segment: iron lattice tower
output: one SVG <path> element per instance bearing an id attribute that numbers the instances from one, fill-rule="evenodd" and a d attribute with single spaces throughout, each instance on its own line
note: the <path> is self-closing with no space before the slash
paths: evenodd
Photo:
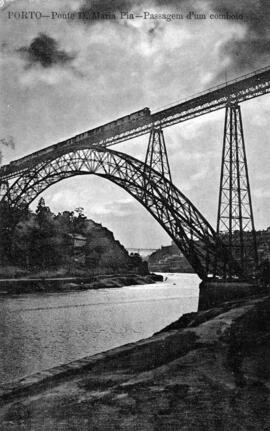
<path id="1" fill-rule="evenodd" d="M 228 102 L 225 114 L 224 135 L 222 157 L 217 224 L 217 232 L 218 236 L 226 245 L 230 254 L 237 262 L 244 276 L 248 278 L 255 275 L 258 263 L 257 252 L 256 236 L 252 206 L 247 161 L 244 139 L 243 128 L 240 106 L 235 102 Z M 229 267 L 229 273 L 225 274 L 225 277 L 231 278 L 232 274 Z"/>
<path id="2" fill-rule="evenodd" d="M 150 134 L 147 150 L 146 154 L 145 163 L 153 169 L 157 171 L 171 182 L 172 181 L 167 152 L 165 142 L 163 131 L 161 128 L 157 128 L 153 127 Z"/>

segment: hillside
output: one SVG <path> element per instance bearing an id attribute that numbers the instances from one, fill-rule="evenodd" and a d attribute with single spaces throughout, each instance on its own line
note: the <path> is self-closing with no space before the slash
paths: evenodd
<path id="1" fill-rule="evenodd" d="M 169 246 L 164 246 L 150 255 L 148 259 L 148 264 L 150 271 L 157 272 L 170 272 L 189 273 L 193 273 L 194 271 L 192 267 L 176 245 L 173 243 Z"/>
<path id="2" fill-rule="evenodd" d="M 81 207 L 71 212 L 71 211 L 55 214 L 45 205 L 45 201 L 41 198 L 35 212 L 23 211 L 14 225 L 10 226 L 13 214 L 7 214 L 10 209 L 3 209 L 0 215 L 1 219 L 0 246 L 0 276 L 5 277 L 38 274 L 42 276 L 61 276 L 74 275 L 78 276 L 125 273 L 148 274 L 147 264 L 137 255 L 130 256 L 123 246 L 114 237 L 113 233 L 106 228 L 92 220 L 86 218 Z"/>

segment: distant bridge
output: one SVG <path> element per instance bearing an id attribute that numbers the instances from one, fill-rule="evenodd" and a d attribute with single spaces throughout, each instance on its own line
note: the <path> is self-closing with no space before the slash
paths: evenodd
<path id="1" fill-rule="evenodd" d="M 248 226 L 254 229 L 242 125 L 239 103 L 266 94 L 270 92 L 270 66 L 206 91 L 196 96 L 159 111 L 153 113 L 147 108 L 83 133 L 14 161 L 0 168 L 0 181 L 2 185 L 3 195 L 2 203 L 11 207 L 28 205 L 47 188 L 63 179 L 78 175 L 95 174 L 111 181 L 123 188 L 142 204 L 168 233 L 198 274 L 203 279 L 213 276 L 227 278 L 244 277 L 251 267 L 245 256 L 242 231 Z M 216 232 L 203 216 L 184 194 L 173 185 L 162 128 L 226 107 L 226 111 L 220 192 L 218 228 Z M 107 147 L 150 132 L 150 138 L 144 163 L 126 154 L 111 150 Z M 240 246 L 233 244 L 233 231 L 239 230 Z M 220 224 L 227 228 L 227 236 L 221 236 Z M 225 243 L 223 238 L 228 238 L 229 242 Z M 240 259 L 237 253 L 240 249 Z"/>
<path id="2" fill-rule="evenodd" d="M 149 255 L 153 253 L 159 249 L 160 248 L 143 248 L 137 247 L 139 248 L 133 247 L 134 248 L 126 247 L 125 247 L 128 252 L 133 253 L 144 254 Z"/>

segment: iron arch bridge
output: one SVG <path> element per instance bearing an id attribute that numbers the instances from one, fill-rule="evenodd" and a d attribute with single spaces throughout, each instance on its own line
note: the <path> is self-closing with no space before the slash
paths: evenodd
<path id="1" fill-rule="evenodd" d="M 103 147 L 93 147 L 72 151 L 49 160 L 37 163 L 19 177 L 10 188 L 8 192 L 3 198 L 11 207 L 22 206 L 28 206 L 39 194 L 52 185 L 60 181 L 74 176 L 94 174 L 107 179 L 118 185 L 125 190 L 144 206 L 166 231 L 175 242 L 201 279 L 206 279 L 214 275 L 222 277 L 227 273 L 228 266 L 232 267 L 234 276 L 241 276 L 236 263 L 232 261 L 225 247 L 218 238 L 215 231 L 203 216 L 184 194 L 174 186 L 172 182 L 156 170 L 153 169 L 148 165 L 126 154 Z"/>

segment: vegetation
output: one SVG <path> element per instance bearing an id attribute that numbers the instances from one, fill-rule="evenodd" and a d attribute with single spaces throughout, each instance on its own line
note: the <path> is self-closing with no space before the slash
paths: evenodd
<path id="1" fill-rule="evenodd" d="M 35 213 L 24 207 L 12 208 L 6 203 L 0 203 L 0 263 L 2 267 L 8 266 L 20 268 L 31 273 L 60 270 L 65 273 L 74 273 L 83 275 L 83 271 L 87 271 L 92 274 L 126 272 L 134 271 L 148 273 L 139 256 L 130 257 L 122 245 L 114 239 L 113 234 L 99 224 L 87 219 L 82 208 L 77 208 L 73 211 L 65 211 L 56 215 L 50 210 L 42 197 L 38 203 Z"/>
<path id="2" fill-rule="evenodd" d="M 48 206 L 46 206 L 43 198 L 41 198 L 38 203 L 35 214 L 26 208 L 10 208 L 6 203 L 2 204 L 0 208 L 1 230 L 0 234 L 1 250 L 1 262 L 30 269 L 42 269 L 56 267 L 62 264 L 68 251 L 65 247 L 65 233 L 80 232 L 83 228 L 83 224 L 86 219 L 81 209 L 72 212 L 66 211 L 57 215 L 53 214 Z"/>

